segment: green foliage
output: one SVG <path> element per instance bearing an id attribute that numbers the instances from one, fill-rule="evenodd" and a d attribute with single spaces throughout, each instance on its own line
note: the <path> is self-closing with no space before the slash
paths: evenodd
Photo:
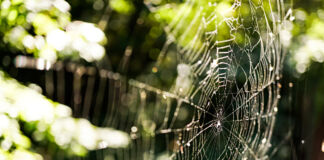
<path id="1" fill-rule="evenodd" d="M 309 67 L 313 62 L 324 62 L 324 34 L 323 30 L 324 26 L 324 18 L 323 20 L 324 11 L 320 8 L 315 9 L 317 12 L 308 12 L 304 9 L 298 8 L 293 11 L 294 19 L 293 23 L 286 24 L 290 27 L 290 32 L 285 34 L 284 36 L 292 38 L 287 39 L 288 43 L 287 48 L 289 48 L 291 56 L 289 55 L 290 65 L 294 67 L 298 73 L 304 73 Z"/>
<path id="2" fill-rule="evenodd" d="M 89 62 L 99 60 L 105 55 L 105 50 L 102 45 L 107 41 L 104 33 L 93 24 L 80 21 L 71 22 L 71 18 L 69 12 L 70 6 L 65 0 L 18 0 L 1 0 L 0 3 L 1 8 L 0 13 L 0 33 L 5 35 L 3 41 L 20 52 L 30 53 L 37 57 L 43 58 L 52 62 L 54 62 L 59 58 L 69 58 L 73 60 L 83 59 Z"/>
<path id="3" fill-rule="evenodd" d="M 109 147 L 112 148 L 126 147 L 129 142 L 128 134 L 108 128 L 94 127 L 87 119 L 78 119 L 70 117 L 72 112 L 70 108 L 61 104 L 49 100 L 37 92 L 20 84 L 7 76 L 2 72 L 0 72 L 0 142 L 1 146 L 0 151 L 0 158 L 20 160 L 22 155 L 27 157 L 22 159 L 42 159 L 41 154 L 52 154 L 54 157 L 58 149 L 59 150 L 64 151 L 67 155 L 74 156 L 85 156 L 89 150 Z M 47 147 L 52 146 L 51 149 Z"/>
<path id="4" fill-rule="evenodd" d="M 135 9 L 134 6 L 130 0 L 110 0 L 109 3 L 110 7 L 117 12 L 120 13 L 128 15 L 132 13 Z"/>

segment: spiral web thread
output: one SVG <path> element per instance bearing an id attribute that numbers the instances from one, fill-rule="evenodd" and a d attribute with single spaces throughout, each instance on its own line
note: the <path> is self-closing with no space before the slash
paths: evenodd
<path id="1" fill-rule="evenodd" d="M 167 40 L 161 52 L 156 66 L 160 70 L 164 68 L 160 66 L 168 55 L 175 54 L 179 75 L 183 72 L 187 73 L 186 78 L 177 77 L 180 81 L 189 79 L 187 89 L 175 82 L 170 90 L 164 90 L 134 79 L 128 80 L 118 73 L 70 64 L 57 63 L 52 65 L 42 61 L 27 60 L 23 57 L 17 58 L 17 67 L 24 68 L 30 67 L 45 70 L 46 87 L 46 93 L 50 98 L 69 105 L 73 108 L 74 116 L 87 118 L 97 125 L 112 127 L 130 133 L 132 141 L 128 148 L 115 150 L 105 149 L 95 151 L 90 154 L 91 159 L 152 159 L 156 158 L 193 159 L 269 159 L 268 154 L 271 143 L 271 139 L 277 108 L 280 86 L 279 82 L 282 59 L 284 55 L 281 46 L 279 33 L 282 28 L 282 23 L 287 17 L 284 8 L 284 4 L 282 0 L 270 1 L 255 1 L 249 0 L 245 1 L 235 0 L 230 9 L 223 12 L 237 12 L 237 14 L 220 14 L 224 16 L 218 19 L 216 11 L 207 15 L 202 13 L 203 7 L 215 7 L 218 3 L 211 2 L 206 6 L 201 6 L 189 24 L 185 22 L 187 9 L 179 10 L 170 24 L 166 26 Z M 229 38 L 219 40 L 218 35 L 222 31 L 217 28 L 223 24 L 229 28 Z M 243 4 L 249 7 L 251 15 L 244 18 L 239 11 Z M 243 42 L 238 42 L 235 32 L 240 32 L 246 35 Z M 188 43 L 182 43 L 187 37 L 191 30 L 196 34 Z M 185 4 L 192 7 L 196 4 L 194 0 L 187 0 Z M 170 51 L 172 46 L 176 47 L 177 53 Z M 265 12 L 264 3 L 268 5 L 270 9 Z M 154 10 L 151 4 L 146 2 L 150 9 Z M 66 90 L 68 86 L 72 86 L 71 91 Z M 250 26 L 245 25 L 245 21 L 249 22 Z M 200 39 L 202 43 L 196 43 Z"/>

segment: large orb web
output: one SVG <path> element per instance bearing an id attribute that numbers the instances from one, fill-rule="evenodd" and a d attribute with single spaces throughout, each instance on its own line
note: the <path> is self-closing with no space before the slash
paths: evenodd
<path id="1" fill-rule="evenodd" d="M 188 0 L 182 3 L 172 4 L 165 6 L 155 6 L 149 2 L 146 2 L 153 12 L 162 8 L 174 13 L 171 20 L 166 20 L 167 41 L 161 52 L 155 70 L 164 71 L 170 59 L 178 73 L 170 89 L 162 89 L 151 86 L 148 81 L 142 82 L 132 80 L 129 84 L 140 98 L 137 105 L 130 106 L 142 106 L 139 115 L 137 124 L 133 125 L 139 133 L 138 128 L 145 130 L 143 134 L 149 134 L 147 150 L 145 156 L 150 157 L 167 157 L 177 159 L 268 159 L 267 152 L 271 145 L 271 137 L 277 110 L 277 104 L 280 97 L 278 84 L 283 56 L 279 34 L 285 13 L 282 1 L 268 0 L 231 0 L 227 1 L 207 0 L 203 1 L 193 0 Z M 134 136 L 134 140 L 142 136 Z"/>

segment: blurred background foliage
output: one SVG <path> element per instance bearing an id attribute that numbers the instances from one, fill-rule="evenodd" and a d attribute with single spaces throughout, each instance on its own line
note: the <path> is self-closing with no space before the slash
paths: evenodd
<path id="1" fill-rule="evenodd" d="M 0 149 L 0 159 L 19 159 L 34 160 L 43 159 L 42 154 L 47 159 L 61 159 L 65 156 L 61 154 L 69 155 L 66 157 L 81 156 L 85 156 L 89 150 L 105 148 L 109 145 L 110 148 L 127 147 L 129 139 L 128 134 L 109 128 L 94 127 L 87 119 L 80 119 L 72 118 L 72 110 L 67 106 L 49 100 L 40 94 L 41 88 L 35 84 L 31 84 L 27 87 L 20 84 L 15 80 L 9 77 L 0 71 L 0 131 L 1 148 Z"/>
<path id="2" fill-rule="evenodd" d="M 131 78 L 136 78 L 160 88 L 169 88 L 176 78 L 176 64 L 173 56 L 167 56 L 162 64 L 163 70 L 159 69 L 155 64 L 166 40 L 168 32 L 173 28 L 164 28 L 167 24 L 172 27 L 171 21 L 179 10 L 187 10 L 181 31 L 191 33 L 181 38 L 182 32 L 177 33 L 174 37 L 180 45 L 187 46 L 188 42 L 196 35 L 198 25 L 193 24 L 190 30 L 185 29 L 193 20 L 195 14 L 209 14 L 215 11 L 219 18 L 218 22 L 227 16 L 243 15 L 246 20 L 244 28 L 253 28 L 254 24 L 250 22 L 249 2 L 260 3 L 256 0 L 242 2 L 242 6 L 238 12 L 224 14 L 234 1 L 230 0 L 212 0 L 218 3 L 214 9 L 201 11 L 198 6 L 209 5 L 210 1 L 200 0 L 195 0 L 192 8 L 181 0 L 71 0 L 67 1 L 61 0 L 0 0 L 0 35 L 2 39 L 0 45 L 2 68 L 10 75 L 25 84 L 29 83 L 30 78 L 19 76 L 17 70 L 13 69 L 11 63 L 16 55 L 25 55 L 43 58 L 53 62 L 58 60 L 73 61 L 86 65 L 91 65 L 119 72 Z M 324 52 L 324 0 L 295 0 L 287 2 L 286 6 L 293 7 L 287 13 L 289 20 L 284 22 L 286 28 L 281 31 L 281 40 L 288 53 L 285 59 L 282 83 L 282 92 L 277 123 L 278 135 L 274 135 L 274 145 L 279 144 L 283 146 L 276 154 L 277 159 L 322 159 L 324 155 L 321 149 L 324 137 L 324 74 L 323 70 Z M 34 126 L 34 130 L 18 131 L 16 126 L 17 134 L 22 136 L 24 144 L 15 144 L 19 155 L 31 150 L 40 153 L 44 153 L 37 146 L 39 142 L 32 140 L 36 145 L 30 145 L 31 141 L 26 136 L 32 137 L 31 133 L 38 131 Z M 215 41 L 230 39 L 229 34 L 230 30 L 225 24 Z M 2 118 L 16 124 L 25 124 L 27 120 L 11 117 L 1 112 Z M 237 44 L 245 46 L 244 36 L 238 27 L 235 33 Z M 52 137 L 38 145 L 42 146 L 51 144 L 58 145 Z M 80 146 L 78 152 L 71 150 L 71 154 L 81 155 L 85 154 L 85 146 Z M 2 155 L 6 155 L 13 150 L 8 148 L 1 150 Z M 291 138 L 285 139 L 285 132 L 290 130 Z M 6 148 L 6 136 L 2 135 L 1 140 Z M 191 46 L 199 46 L 201 42 L 198 39 L 196 44 Z M 51 133 L 47 130 L 46 135 L 50 137 Z M 39 122 L 33 122 L 28 125 L 35 125 Z M 270 8 L 264 3 L 265 10 Z M 1 81 L 6 77 L 3 72 Z M 38 158 L 38 154 L 29 153 Z M 54 106 L 55 102 L 47 102 Z M 68 147 L 62 149 L 69 151 Z M 286 143 L 281 143 L 284 138 Z M 249 35 L 253 38 L 253 32 Z M 7 86 L 7 82 L 2 83 Z"/>
<path id="3" fill-rule="evenodd" d="M 19 52 L 23 51 L 32 54 L 36 57 L 40 57 L 53 62 L 60 58 L 65 58 L 78 59 L 79 57 L 89 62 L 100 59 L 104 56 L 105 52 L 104 48 L 100 45 L 105 43 L 106 39 L 104 34 L 100 29 L 96 28 L 93 24 L 80 21 L 71 22 L 70 14 L 69 12 L 70 6 L 65 0 L 50 1 L 52 0 L 44 1 L 36 1 L 32 0 L 23 1 L 21 0 L 13 1 L 6 0 L 1 3 L 0 19 L 1 25 L 1 34 L 3 34 L 3 41 Z"/>

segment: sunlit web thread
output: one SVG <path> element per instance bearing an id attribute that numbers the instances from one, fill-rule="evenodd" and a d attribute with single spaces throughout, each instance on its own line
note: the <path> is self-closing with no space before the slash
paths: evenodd
<path id="1" fill-rule="evenodd" d="M 181 11 L 165 30 L 169 36 L 158 61 L 163 64 L 163 56 L 169 56 L 169 45 L 177 45 L 177 63 L 190 66 L 193 85 L 186 94 L 178 92 L 176 87 L 164 91 L 149 84 L 133 80 L 128 81 L 117 74 L 109 71 L 98 71 L 81 66 L 70 65 L 63 69 L 58 69 L 56 73 L 47 72 L 47 83 L 59 83 L 59 74 L 72 78 L 73 98 L 62 98 L 67 101 L 72 99 L 71 105 L 76 111 L 76 116 L 84 116 L 88 118 L 103 117 L 100 123 L 98 119 L 96 125 L 113 127 L 130 133 L 133 141 L 129 148 L 117 151 L 107 149 L 99 151 L 95 154 L 96 158 L 104 157 L 110 155 L 120 159 L 151 159 L 156 156 L 163 154 L 171 158 L 182 159 L 266 159 L 275 118 L 275 108 L 278 102 L 279 90 L 276 83 L 277 77 L 280 77 L 280 68 L 282 55 L 278 36 L 280 13 L 276 16 L 271 12 L 270 17 L 258 13 L 264 11 L 262 4 L 270 1 L 263 1 L 260 5 L 250 1 L 246 1 L 252 13 L 251 17 L 254 27 L 245 26 L 239 21 L 247 17 L 222 17 L 222 21 L 217 21 L 216 11 L 208 15 L 203 15 L 202 10 L 198 10 L 193 19 L 189 24 L 184 23 L 186 18 L 180 15 L 186 10 Z M 248 37 L 245 44 L 237 44 L 234 34 L 238 29 L 249 35 L 254 34 L 258 37 L 255 42 Z M 231 34 L 227 39 L 217 40 L 219 24 L 224 24 L 230 28 Z M 192 29 L 197 30 L 194 36 L 188 43 L 181 44 Z M 242 5 L 241 1 L 235 1 L 230 9 L 237 10 Z M 278 5 L 274 5 L 279 11 L 283 10 L 281 1 L 276 1 Z M 214 24 L 215 20 L 217 25 L 212 29 L 206 29 L 207 25 Z M 52 86 L 48 85 L 47 90 L 58 88 L 58 84 Z M 194 5 L 196 1 L 186 1 L 187 6 Z M 183 121 L 180 113 L 188 112 Z M 187 30 L 181 31 L 183 25 L 187 25 Z M 194 26 L 195 22 L 201 22 L 199 26 Z M 202 38 L 202 44 L 195 43 Z M 70 85 L 65 81 L 65 86 Z M 208 7 L 214 7 L 213 3 Z"/>

